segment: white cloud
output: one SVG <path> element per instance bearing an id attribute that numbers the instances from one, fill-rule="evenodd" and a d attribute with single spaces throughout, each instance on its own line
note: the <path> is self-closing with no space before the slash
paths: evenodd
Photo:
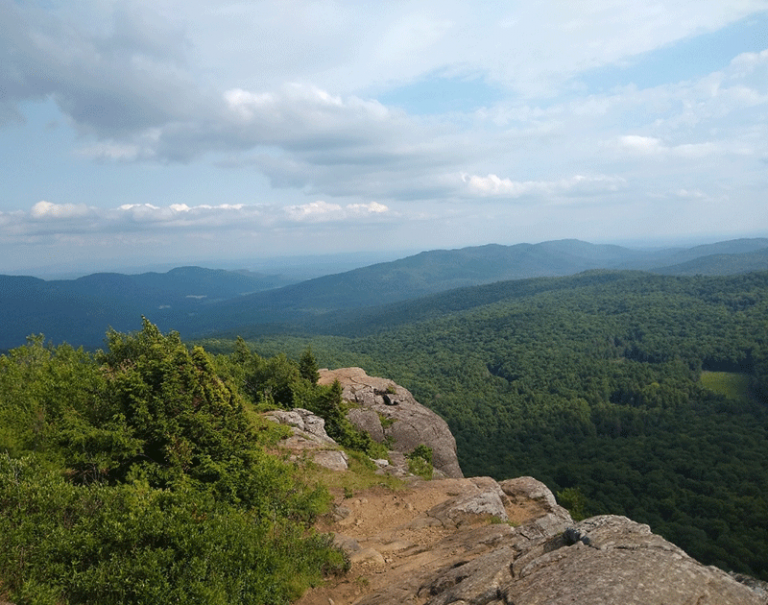
<path id="1" fill-rule="evenodd" d="M 654 137 L 643 136 L 639 135 L 625 135 L 620 137 L 616 143 L 616 147 L 622 150 L 647 156 L 655 156 L 661 158 L 675 157 L 684 158 L 700 158 L 715 153 L 719 151 L 718 146 L 711 142 L 697 143 L 688 143 L 670 146 L 665 144 L 660 140 Z"/>
<path id="2" fill-rule="evenodd" d="M 245 120 L 251 120 L 254 116 L 254 111 L 269 105 L 274 104 L 274 95 L 267 93 L 256 93 L 250 92 L 240 89 L 232 89 L 224 93 L 224 98 L 229 109 L 238 114 Z"/>
<path id="3" fill-rule="evenodd" d="M 334 132 L 342 141 L 361 138 L 353 135 L 354 128 L 362 126 L 366 129 L 393 116 L 380 102 L 366 100 L 353 96 L 343 98 L 332 95 L 318 87 L 300 84 L 290 84 L 282 87 L 279 91 L 255 93 L 240 89 L 227 90 L 224 94 L 225 105 L 237 118 L 238 127 L 247 127 L 244 135 L 251 138 L 252 144 L 292 143 L 300 145 L 302 139 L 309 139 L 321 133 Z"/>
<path id="4" fill-rule="evenodd" d="M 768 63 L 768 48 L 759 52 L 753 52 L 741 53 L 732 60 L 729 66 L 729 76 L 733 78 L 743 78 L 749 76 L 757 69 L 761 67 L 765 67 Z"/>
<path id="5" fill-rule="evenodd" d="M 293 220 L 326 220 L 334 218 L 340 218 L 343 212 L 341 206 L 337 204 L 330 204 L 324 201 L 318 201 L 286 208 L 286 214 Z"/>
<path id="6" fill-rule="evenodd" d="M 81 148 L 80 154 L 97 159 L 125 161 L 132 161 L 140 158 L 143 154 L 143 150 L 139 145 L 103 142 L 91 145 Z"/>
<path id="7" fill-rule="evenodd" d="M 72 219 L 86 216 L 92 212 L 85 204 L 57 204 L 42 200 L 35 204 L 30 211 L 31 218 L 39 220 L 55 219 Z"/>
<path id="8" fill-rule="evenodd" d="M 694 199 L 703 200 L 709 198 L 706 194 L 700 190 L 694 190 L 681 189 L 675 192 L 675 194 L 677 197 L 685 199 Z"/>
<path id="9" fill-rule="evenodd" d="M 663 152 L 664 148 L 658 138 L 636 135 L 624 135 L 618 140 L 619 146 L 627 150 L 634 151 L 645 154 L 655 154 Z"/>
<path id="10" fill-rule="evenodd" d="M 346 207 L 352 212 L 360 213 L 381 214 L 389 212 L 389 208 L 385 205 L 381 204 L 377 202 L 371 202 L 367 204 L 351 204 Z"/>
<path id="11" fill-rule="evenodd" d="M 494 196 L 512 198 L 528 196 L 579 195 L 591 195 L 616 191 L 624 187 L 626 181 L 621 177 L 601 175 L 594 176 L 576 175 L 572 177 L 555 181 L 514 181 L 508 178 L 501 178 L 494 174 L 483 177 L 476 175 L 461 174 L 461 178 L 470 194 L 486 197 Z"/>
<path id="12" fill-rule="evenodd" d="M 386 205 L 375 202 L 364 204 L 349 204 L 345 206 L 330 203 L 320 200 L 300 205 L 290 206 L 285 209 L 286 215 L 290 220 L 299 222 L 306 221 L 322 222 L 329 221 L 341 221 L 358 218 L 383 216 L 391 212 Z"/>
<path id="13" fill-rule="evenodd" d="M 129 211 L 140 211 L 144 209 L 151 211 L 156 210 L 160 210 L 160 208 L 151 204 L 124 204 L 119 207 L 118 210 Z"/>
<path id="14" fill-rule="evenodd" d="M 533 191 L 543 192 L 546 188 L 546 183 L 528 182 L 515 182 L 508 178 L 502 179 L 494 174 L 490 174 L 486 177 L 474 175 L 466 175 L 462 174 L 462 180 L 467 184 L 469 191 L 482 195 L 503 195 L 513 197 L 517 197 Z"/>
<path id="15" fill-rule="evenodd" d="M 45 201 L 38 202 L 28 212 L 0 213 L 0 236 L 41 235 L 62 237 L 77 234 L 113 234 L 161 231 L 169 230 L 192 233 L 214 228 L 232 231 L 267 228 L 279 224 L 289 228 L 291 224 L 334 221 L 352 224 L 384 219 L 394 214 L 386 205 L 376 202 L 341 205 L 318 200 L 310 203 L 292 206 L 231 204 L 211 205 L 192 205 L 181 203 L 159 206 L 151 204 L 126 204 L 110 209 L 101 209 L 80 204 L 55 204 Z"/>
<path id="16" fill-rule="evenodd" d="M 616 192 L 626 188 L 627 182 L 625 178 L 620 176 L 598 175 L 583 175 L 579 174 L 567 179 L 563 179 L 559 181 L 559 188 L 563 194 L 576 196 L 581 195 L 592 195 Z"/>

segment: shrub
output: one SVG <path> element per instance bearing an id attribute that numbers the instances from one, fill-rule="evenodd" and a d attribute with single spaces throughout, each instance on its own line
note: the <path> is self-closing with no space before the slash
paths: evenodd
<path id="1" fill-rule="evenodd" d="M 298 480 L 295 468 L 266 453 L 259 444 L 259 427 L 247 417 L 239 389 L 220 373 L 203 348 L 188 349 L 175 333 L 164 335 L 145 319 L 143 329 L 135 334 L 108 333 L 108 351 L 92 356 L 68 347 L 44 347 L 42 337 L 0 359 L 0 420 L 8 420 L 0 434 L 0 447 L 7 449 L 0 457 L 0 573 L 2 593 L 21 605 L 71 603 L 127 604 L 194 603 L 288 603 L 325 574 L 343 572 L 349 565 L 330 537 L 314 533 L 308 525 L 331 504 L 325 487 L 310 488 Z"/>
<path id="2" fill-rule="evenodd" d="M 424 444 L 420 444 L 409 454 L 407 454 L 409 471 L 410 472 L 427 480 L 431 479 L 433 474 L 433 466 L 432 462 L 433 456 L 433 450 Z"/>
<path id="3" fill-rule="evenodd" d="M 286 519 L 275 522 L 216 500 L 212 494 L 191 490 L 159 490 L 144 483 L 79 486 L 65 482 L 61 476 L 41 469 L 33 459 L 12 460 L 7 455 L 0 457 L 0 531 L 4 539 L 0 567 L 5 587 L 19 603 L 47 603 L 152 604 L 205 602 L 213 604 L 242 603 L 284 603 L 299 596 L 306 587 L 321 580 L 321 572 L 344 571 L 347 565 L 341 553 L 333 548 L 328 537 L 306 532 L 303 527 Z"/>

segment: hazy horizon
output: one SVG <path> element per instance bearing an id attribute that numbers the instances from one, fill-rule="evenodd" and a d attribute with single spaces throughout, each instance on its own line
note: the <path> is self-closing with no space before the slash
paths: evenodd
<path id="1" fill-rule="evenodd" d="M 185 262 L 154 261 L 142 264 L 100 262 L 96 258 L 92 262 L 78 265 L 63 264 L 43 266 L 16 270 L 0 271 L 0 274 L 37 277 L 45 280 L 72 279 L 97 273 L 121 273 L 131 275 L 151 272 L 164 273 L 179 267 L 194 266 L 210 269 L 218 269 L 290 276 L 303 280 L 333 273 L 339 273 L 370 265 L 398 260 L 426 252 L 441 250 L 455 250 L 493 245 L 511 246 L 529 244 L 533 245 L 555 241 L 577 240 L 579 238 L 564 238 L 557 240 L 519 242 L 515 244 L 501 244 L 493 242 L 468 246 L 390 251 L 365 251 L 309 255 L 277 256 L 258 258 L 226 259 L 215 260 L 190 258 Z M 699 246 L 743 239 L 764 239 L 757 238 L 699 239 L 653 241 L 587 242 L 596 245 L 611 245 L 638 251 L 655 251 L 693 248 Z"/>
<path id="2" fill-rule="evenodd" d="M 64 273 L 162 265 L 213 264 L 245 260 L 359 253 L 390 256 L 399 252 L 566 239 L 660 247 L 768 236 L 768 0 L 657 0 L 649 3 L 467 2 L 420 0 L 406 3 L 306 2 L 97 1 L 0 0 L 0 51 L 5 60 L 0 75 L 0 273 L 56 270 Z"/>

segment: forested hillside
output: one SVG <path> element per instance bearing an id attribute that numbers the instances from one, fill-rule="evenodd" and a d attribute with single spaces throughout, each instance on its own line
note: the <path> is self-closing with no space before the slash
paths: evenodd
<path id="1" fill-rule="evenodd" d="M 43 333 L 56 342 L 66 341 L 76 346 L 82 345 L 95 348 L 102 345 L 105 332 L 109 328 L 125 331 L 138 328 L 142 315 L 151 316 L 155 322 L 174 323 L 174 319 L 198 313 L 222 300 L 285 285 L 287 281 L 279 277 L 254 273 L 206 269 L 198 267 L 180 267 L 164 273 L 151 272 L 135 275 L 112 273 L 99 273 L 71 280 L 44 280 L 32 277 L 0 275 L 0 310 L 3 314 L 0 329 L 0 350 L 20 346 L 28 334 Z"/>
<path id="2" fill-rule="evenodd" d="M 644 522 L 700 560 L 768 579 L 768 502 L 763 487 L 768 484 L 768 272 L 726 277 L 669 277 L 637 272 L 593 272 L 570 278 L 524 280 L 464 289 L 392 306 L 336 328 L 341 336 L 311 337 L 312 346 L 322 365 L 361 365 L 372 374 L 388 376 L 412 390 L 417 399 L 446 418 L 458 441 L 460 462 L 466 474 L 504 478 L 530 474 L 547 483 L 576 514 L 617 513 Z M 306 346 L 307 339 L 270 338 L 253 343 L 262 352 Z M 227 346 L 224 342 L 209 341 L 207 347 Z"/>

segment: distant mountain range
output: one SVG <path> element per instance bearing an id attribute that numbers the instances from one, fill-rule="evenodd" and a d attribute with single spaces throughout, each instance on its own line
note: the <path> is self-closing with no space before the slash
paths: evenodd
<path id="1" fill-rule="evenodd" d="M 71 280 L 45 280 L 33 277 L 0 275 L 0 350 L 23 344 L 27 335 L 42 333 L 50 340 L 91 347 L 100 346 L 109 327 L 123 332 L 139 329 L 141 316 L 157 317 L 170 325 L 179 319 L 226 300 L 261 290 L 278 288 L 286 283 L 281 277 L 244 272 L 204 269 L 197 267 L 180 267 L 164 273 L 147 273 L 136 275 L 127 275 L 115 273 L 99 273 Z"/>
<path id="2" fill-rule="evenodd" d="M 755 271 L 765 271 L 768 267 L 768 249 L 764 248 L 750 252 L 746 252 L 738 254 L 714 254 L 696 258 L 668 267 L 653 268 L 653 272 L 662 274 L 677 275 L 724 275 L 737 274 Z"/>
<path id="3" fill-rule="evenodd" d="M 140 329 L 140 315 L 145 315 L 164 330 L 177 329 L 187 338 L 260 326 L 259 330 L 311 330 L 320 323 L 328 325 L 327 316 L 408 300 L 462 287 L 529 278 L 565 276 L 596 269 L 632 269 L 672 275 L 723 275 L 768 270 L 768 238 L 734 240 L 684 249 L 638 250 L 609 245 L 595 245 L 575 239 L 509 246 L 496 245 L 424 252 L 409 257 L 287 285 L 285 277 L 184 266 L 165 273 L 130 274 L 100 273 L 73 280 L 47 281 L 33 277 L 0 276 L 0 350 L 22 345 L 27 335 L 41 333 L 53 341 L 98 348 L 109 326 L 121 331 Z"/>

